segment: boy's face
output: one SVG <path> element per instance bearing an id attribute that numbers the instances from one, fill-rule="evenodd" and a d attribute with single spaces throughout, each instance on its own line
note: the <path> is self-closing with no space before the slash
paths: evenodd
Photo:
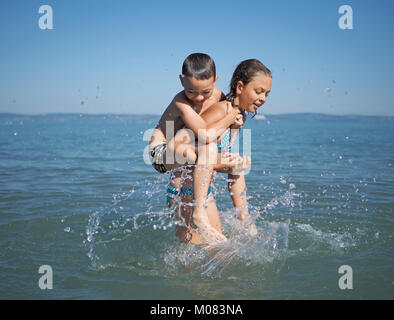
<path id="1" fill-rule="evenodd" d="M 202 106 L 204 102 L 212 96 L 215 86 L 218 77 L 213 76 L 208 79 L 200 80 L 197 79 L 192 76 L 184 77 L 181 74 L 180 77 L 181 83 L 184 88 L 185 96 L 197 106 Z"/>

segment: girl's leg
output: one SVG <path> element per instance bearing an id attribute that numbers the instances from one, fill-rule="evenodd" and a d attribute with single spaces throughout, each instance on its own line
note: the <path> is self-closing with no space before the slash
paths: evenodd
<path id="1" fill-rule="evenodd" d="M 195 244 L 208 244 L 207 240 L 198 233 L 198 230 L 194 229 L 190 226 L 192 211 L 191 203 L 192 201 L 192 196 L 185 196 L 182 202 L 181 209 L 181 216 L 184 224 L 177 226 L 176 230 L 176 234 L 180 241 L 185 242 L 189 242 Z M 207 213 L 208 219 L 210 223 L 218 232 L 222 233 L 222 227 L 220 219 L 215 200 L 211 195 L 207 202 Z M 189 206 L 183 204 L 184 200 L 185 202 L 187 197 L 189 201 Z"/>
<path id="2" fill-rule="evenodd" d="M 179 208 L 178 221 L 182 221 L 182 224 L 177 226 L 176 234 L 181 241 L 186 242 L 190 242 L 194 244 L 200 244 L 207 243 L 206 239 L 199 234 L 198 230 L 193 229 L 191 225 L 193 210 L 193 195 L 186 194 L 181 194 L 181 203 Z M 210 194 L 207 200 L 207 208 L 206 213 L 210 224 L 217 232 L 222 233 L 220 218 L 218 212 L 215 201 L 212 194 Z M 182 177 L 182 188 L 192 188 L 193 184 L 193 171 L 189 170 L 186 177 Z"/>
<path id="3" fill-rule="evenodd" d="M 228 189 L 231 195 L 232 200 L 236 211 L 238 219 L 244 223 L 248 228 L 249 233 L 252 235 L 257 235 L 257 228 L 250 216 L 248 209 L 248 204 L 246 194 L 246 187 L 245 178 L 243 173 L 238 175 L 228 174 Z"/>
<path id="4" fill-rule="evenodd" d="M 180 170 L 175 170 L 172 172 L 171 173 L 169 184 L 169 186 L 175 190 L 177 190 L 178 195 L 179 193 L 179 186 L 180 184 L 182 171 L 179 169 Z M 167 194 L 168 197 L 169 195 L 169 201 L 167 201 L 167 204 L 169 208 L 173 208 L 172 207 L 174 203 L 174 198 L 177 196 L 173 194 Z M 175 208 L 174 208 L 175 210 L 177 209 Z"/>

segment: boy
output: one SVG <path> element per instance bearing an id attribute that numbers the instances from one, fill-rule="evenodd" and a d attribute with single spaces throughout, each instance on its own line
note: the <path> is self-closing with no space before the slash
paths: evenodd
<path id="1" fill-rule="evenodd" d="M 216 139 L 233 123 L 243 117 L 234 108 L 230 108 L 225 117 L 209 127 L 200 115 L 215 103 L 223 99 L 223 93 L 215 86 L 217 79 L 216 70 L 214 62 L 207 54 L 195 53 L 188 56 L 183 64 L 180 80 L 184 90 L 176 95 L 161 117 L 150 142 L 150 152 L 152 164 L 156 170 L 162 173 L 189 164 L 197 164 L 194 174 L 194 198 L 200 204 L 199 209 L 193 213 L 193 221 L 203 236 L 211 241 L 227 240 L 227 239 L 210 224 L 205 210 L 201 210 L 202 197 L 206 197 L 210 181 L 210 177 L 206 179 L 207 175 L 204 171 L 206 166 L 211 172 L 214 168 L 229 167 L 242 167 L 246 160 L 235 155 L 231 155 L 226 158 L 217 158 L 218 153 L 216 143 Z M 196 136 L 200 144 L 195 144 Z"/>

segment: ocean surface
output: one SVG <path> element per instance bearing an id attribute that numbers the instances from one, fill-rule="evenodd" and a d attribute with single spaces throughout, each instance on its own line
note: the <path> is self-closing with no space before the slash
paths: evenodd
<path id="1" fill-rule="evenodd" d="M 180 243 L 175 236 L 175 225 L 166 206 L 166 190 L 168 175 L 159 175 L 143 158 L 149 139 L 149 130 L 155 127 L 159 116 L 56 114 L 31 116 L 0 114 L 0 299 L 394 299 L 394 117 L 346 116 L 332 116 L 313 114 L 267 115 L 267 121 L 247 119 L 244 132 L 250 132 L 252 165 L 246 179 L 249 208 L 259 230 L 257 238 L 234 232 L 229 242 L 218 251 L 206 251 L 204 247 Z M 226 184 L 226 175 L 218 174 L 215 180 L 214 192 L 226 236 L 230 236 L 237 222 Z M 52 267 L 52 289 L 40 289 L 40 278 L 50 274 L 38 272 L 43 264 Z M 338 270 L 345 265 L 350 267 L 342 274 Z M 340 283 L 346 283 L 347 289 L 340 289 Z"/>

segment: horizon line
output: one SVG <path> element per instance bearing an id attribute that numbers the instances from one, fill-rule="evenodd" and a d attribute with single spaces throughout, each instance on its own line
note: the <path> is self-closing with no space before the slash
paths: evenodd
<path id="1" fill-rule="evenodd" d="M 154 113 L 141 114 L 131 113 L 89 113 L 67 112 L 59 112 L 37 113 L 20 113 L 4 112 L 0 112 L 0 116 L 6 116 L 4 115 L 13 116 L 34 116 L 57 115 L 72 115 L 95 116 L 103 116 L 107 115 L 122 116 L 159 116 L 162 114 Z M 277 113 L 279 114 L 271 113 L 258 113 L 255 115 L 273 116 L 296 115 L 313 115 L 334 116 L 348 116 L 371 117 L 394 117 L 394 115 L 387 115 L 365 114 L 332 114 L 317 112 L 296 112 L 292 113 Z"/>

